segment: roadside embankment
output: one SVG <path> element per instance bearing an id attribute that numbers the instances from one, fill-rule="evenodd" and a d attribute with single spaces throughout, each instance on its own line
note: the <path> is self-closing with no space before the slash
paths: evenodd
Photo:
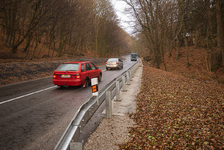
<path id="1" fill-rule="evenodd" d="M 140 90 L 136 98 L 132 95 L 135 100 L 130 101 L 136 104 L 136 111 L 134 112 L 125 113 L 122 115 L 114 114 L 112 119 L 104 119 L 96 130 L 90 137 L 88 141 L 85 145 L 85 150 L 92 149 L 112 150 L 119 149 L 146 149 L 144 150 L 153 149 L 224 149 L 224 90 L 223 85 L 213 82 L 199 81 L 199 80 L 187 78 L 183 76 L 150 67 L 146 64 L 144 64 Z M 138 86 L 131 84 L 128 88 L 128 92 L 134 93 L 131 88 L 138 90 Z M 138 85 L 140 81 L 138 75 L 139 69 L 135 74 L 134 78 L 138 78 Z M 119 106 L 123 106 L 121 102 Z M 126 97 L 121 98 L 126 100 Z"/>
<path id="2" fill-rule="evenodd" d="M 60 64 L 64 62 L 74 61 L 87 60 L 92 61 L 97 65 L 104 64 L 106 60 L 107 59 L 101 58 L 103 59 L 97 59 L 91 58 L 93 59 L 86 59 L 84 58 L 80 59 L 78 58 L 74 60 L 58 60 L 46 61 L 26 62 L 17 62 L 1 63 L 0 66 L 0 86 L 3 85 L 19 82 L 33 79 L 37 79 L 45 77 L 50 76 L 54 73 L 53 72 L 59 65 Z"/>

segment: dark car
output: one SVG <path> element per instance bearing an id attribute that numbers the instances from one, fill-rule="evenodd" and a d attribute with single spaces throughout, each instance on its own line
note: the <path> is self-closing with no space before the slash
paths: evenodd
<path id="1" fill-rule="evenodd" d="M 137 61 L 137 53 L 131 53 L 130 58 L 131 56 L 131 61 Z"/>
<path id="2" fill-rule="evenodd" d="M 61 64 L 54 72 L 53 77 L 53 82 L 55 85 L 62 86 L 79 86 L 83 85 L 85 87 L 89 86 L 92 78 L 98 78 L 99 83 L 100 82 L 102 77 L 102 71 L 93 63 L 89 61 L 79 61 L 75 62 L 69 62 Z"/>
<path id="3" fill-rule="evenodd" d="M 123 61 L 119 58 L 109 58 L 106 63 L 105 65 L 107 70 L 110 69 L 123 69 Z"/>

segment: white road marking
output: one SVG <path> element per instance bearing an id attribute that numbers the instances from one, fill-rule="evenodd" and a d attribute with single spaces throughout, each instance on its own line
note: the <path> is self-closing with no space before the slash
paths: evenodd
<path id="1" fill-rule="evenodd" d="M 57 86 L 54 86 L 44 89 L 34 92 L 27 94 L 14 98 L 1 102 L 0 101 L 0 105 L 6 103 L 16 100 L 21 98 L 35 94 L 40 92 L 48 90 Z"/>
<path id="2" fill-rule="evenodd" d="M 56 87 L 57 86 L 54 86 L 41 90 L 27 94 L 14 98 L 1 102 L 0 101 L 0 105 L 6 103 L 16 100 L 21 98 L 35 94 L 40 92 L 45 91 L 52 88 Z M 102 70 L 102 72 L 106 71 L 107 70 Z"/>

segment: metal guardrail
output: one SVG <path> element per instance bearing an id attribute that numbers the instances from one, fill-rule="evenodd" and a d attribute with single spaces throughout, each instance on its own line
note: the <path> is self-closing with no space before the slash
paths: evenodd
<path id="1" fill-rule="evenodd" d="M 76 113 L 66 129 L 59 141 L 55 147 L 54 150 L 67 150 L 78 149 L 73 147 L 82 147 L 83 146 L 76 146 L 78 145 L 83 143 L 76 143 L 78 140 L 81 132 L 84 127 L 88 122 L 105 99 L 106 101 L 106 118 L 111 118 L 112 114 L 111 101 L 116 95 L 116 100 L 120 100 L 120 90 L 124 91 L 128 91 L 126 89 L 126 85 L 124 84 L 129 84 L 130 81 L 134 73 L 138 67 L 139 65 L 139 61 L 138 61 L 126 71 L 106 85 L 100 92 L 98 97 L 94 96 L 90 98 L 87 102 L 82 105 Z M 74 142 L 76 145 L 74 146 Z"/>

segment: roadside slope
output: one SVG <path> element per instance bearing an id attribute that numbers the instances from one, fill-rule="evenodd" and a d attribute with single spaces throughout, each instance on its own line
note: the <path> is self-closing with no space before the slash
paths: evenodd
<path id="1" fill-rule="evenodd" d="M 223 149 L 224 147 L 224 87 L 216 82 L 211 82 L 199 81 L 194 79 L 190 79 L 183 76 L 160 70 L 151 67 L 144 64 L 141 90 L 137 97 L 137 104 L 136 113 L 133 113 L 130 117 L 134 119 L 138 126 L 131 128 L 128 142 L 120 146 L 121 149 Z"/>
<path id="2" fill-rule="evenodd" d="M 128 117 L 128 113 L 122 116 L 118 115 L 114 115 L 111 119 L 104 119 L 96 130 L 90 137 L 85 145 L 85 150 L 92 149 L 112 150 L 119 149 L 146 149 L 144 150 L 153 149 L 224 149 L 224 87 L 216 82 L 205 81 L 201 81 L 194 79 L 190 79 L 180 75 L 153 68 L 144 63 L 143 72 L 141 83 L 140 91 L 135 99 L 132 103 L 136 103 L 136 112 L 132 112 Z M 129 88 L 133 87 L 137 89 L 137 86 L 131 84 Z M 124 96 L 123 99 L 127 99 Z"/>
<path id="3" fill-rule="evenodd" d="M 20 62 L 16 62 L 0 63 L 0 86 L 10 84 L 34 79 L 38 79 L 46 77 L 52 76 L 54 70 L 62 63 L 72 61 L 91 61 L 98 65 L 104 64 L 107 59 L 105 58 L 75 58 L 77 59 L 58 60 L 54 60 L 44 61 L 40 60 L 34 61 Z"/>

